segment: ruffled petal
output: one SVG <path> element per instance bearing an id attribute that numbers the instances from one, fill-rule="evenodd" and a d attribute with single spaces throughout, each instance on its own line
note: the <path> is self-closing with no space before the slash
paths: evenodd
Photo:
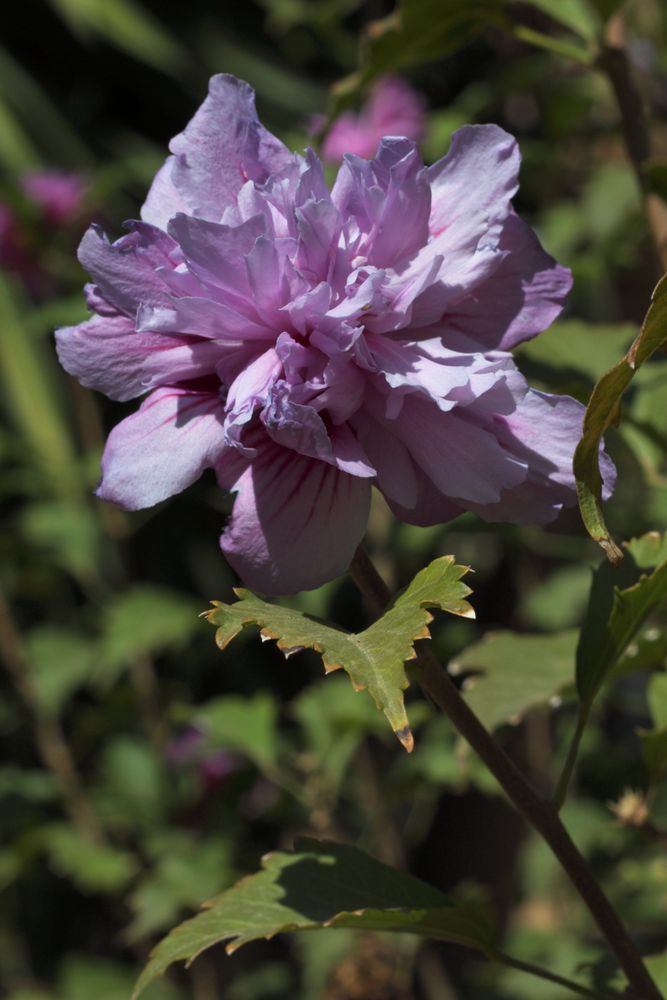
<path id="1" fill-rule="evenodd" d="M 524 457 L 510 452 L 500 444 L 492 428 L 479 426 L 467 409 L 442 412 L 432 402 L 410 395 L 405 400 L 399 419 L 388 422 L 406 445 L 413 459 L 444 495 L 456 501 L 464 501 L 467 507 L 472 503 L 484 504 L 498 502 L 503 491 L 524 481 L 527 474 L 527 463 Z"/>
<path id="2" fill-rule="evenodd" d="M 192 338 L 137 332 L 132 320 L 118 313 L 114 316 L 95 316 L 78 326 L 61 328 L 56 331 L 56 346 L 59 359 L 64 368 L 85 386 L 103 393 L 114 400 L 123 401 L 131 399 L 165 382 L 172 383 L 204 376 L 213 372 L 219 360 L 220 349 L 215 343 Z"/>
<path id="3" fill-rule="evenodd" d="M 224 459 L 217 468 L 222 487 L 236 492 L 231 519 L 221 538 L 221 547 L 230 564 L 249 587 L 267 595 L 282 595 L 315 588 L 346 571 L 365 530 L 369 511 L 371 487 L 369 480 L 348 475 L 328 464 L 299 455 L 266 439 L 257 446 L 256 455 L 240 477 L 234 481 L 235 469 L 227 469 Z"/>
<path id="4" fill-rule="evenodd" d="M 572 464 L 574 451 L 581 436 L 584 411 L 582 404 L 568 396 L 557 396 L 530 389 L 518 404 L 514 414 L 496 419 L 496 436 L 501 445 L 528 466 L 528 474 L 524 482 L 513 488 L 503 491 L 498 502 L 486 505 L 470 503 L 467 507 L 489 521 L 506 521 L 518 523 L 545 524 L 554 520 L 563 507 L 575 506 L 577 499 Z M 607 498 L 613 490 L 616 477 L 615 466 L 600 447 L 601 468 L 604 484 L 603 497 Z"/>
<path id="5" fill-rule="evenodd" d="M 515 138 L 496 125 L 467 125 L 454 133 L 449 151 L 446 156 L 427 169 L 432 195 L 430 226 L 431 233 L 436 236 L 461 218 L 470 220 L 470 225 L 481 216 L 504 217 L 509 211 L 510 200 L 517 191 L 520 162 L 520 153 Z"/>
<path id="6" fill-rule="evenodd" d="M 95 494 L 102 499 L 114 502 L 129 511 L 152 506 L 183 490 L 198 478 L 205 468 L 213 466 L 224 449 L 223 430 L 224 407 L 218 396 L 212 393 L 199 393 L 164 386 L 145 399 L 139 410 L 116 426 L 109 435 L 102 460 L 102 480 Z"/>
<path id="7" fill-rule="evenodd" d="M 486 349 L 511 350 L 519 343 L 534 336 L 547 328 L 562 311 L 566 297 L 572 286 L 571 271 L 559 264 L 543 250 L 533 231 L 516 214 L 511 214 L 504 224 L 497 248 L 504 253 L 498 267 L 476 288 L 473 295 L 466 294 L 457 302 L 450 304 L 442 320 L 476 340 Z"/>
<path id="8" fill-rule="evenodd" d="M 92 225 L 85 233 L 78 250 L 79 261 L 94 279 L 99 294 L 109 303 L 128 316 L 134 317 L 140 304 L 157 305 L 168 301 L 168 290 L 156 269 L 163 267 L 172 268 L 169 254 L 178 246 L 167 234 L 145 223 L 131 223 L 132 231 L 112 244 L 98 225 Z"/>
<path id="9" fill-rule="evenodd" d="M 184 131 L 172 140 L 170 147 L 173 157 L 169 158 L 157 176 L 142 210 L 142 219 L 163 227 L 172 216 L 181 211 L 215 222 L 220 221 L 225 208 L 232 203 L 243 185 L 248 179 L 261 183 L 290 165 L 294 158 L 284 145 L 260 124 L 256 116 L 254 91 L 245 83 L 225 73 L 211 78 L 207 97 Z"/>

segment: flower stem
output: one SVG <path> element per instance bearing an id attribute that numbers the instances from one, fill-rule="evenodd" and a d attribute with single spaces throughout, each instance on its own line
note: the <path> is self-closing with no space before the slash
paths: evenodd
<path id="1" fill-rule="evenodd" d="M 419 681 L 423 691 L 449 718 L 496 779 L 514 806 L 547 843 L 589 911 L 637 996 L 643 1000 L 664 1000 L 643 962 L 641 956 L 606 896 L 592 874 L 584 858 L 572 840 L 552 804 L 539 796 L 490 733 L 486 730 L 435 657 L 430 653 L 422 653 L 417 660 Z M 381 615 L 389 602 L 391 595 L 364 548 L 360 545 L 349 568 L 354 581 L 374 613 Z"/>
<path id="2" fill-rule="evenodd" d="M 531 963 L 524 962 L 502 952 L 495 952 L 493 958 L 507 967 L 515 969 L 561 986 L 580 996 L 597 1000 L 605 1000 L 613 994 L 603 994 L 596 990 L 590 989 L 564 977 L 559 976 Z"/>
<path id="3" fill-rule="evenodd" d="M 553 801 L 555 807 L 559 812 L 566 800 L 568 789 L 575 767 L 581 742 L 590 713 L 590 707 L 581 705 L 578 714 L 576 727 L 569 746 L 565 763 L 554 794 Z"/>

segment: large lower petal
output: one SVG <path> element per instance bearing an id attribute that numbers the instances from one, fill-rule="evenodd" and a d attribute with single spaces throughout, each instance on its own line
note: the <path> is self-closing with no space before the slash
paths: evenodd
<path id="1" fill-rule="evenodd" d="M 301 456 L 266 439 L 253 442 L 257 453 L 238 479 L 234 467 L 228 467 L 224 458 L 218 466 L 218 474 L 222 487 L 236 492 L 231 519 L 221 538 L 221 547 L 231 565 L 249 587 L 268 595 L 288 594 L 317 587 L 346 571 L 365 530 L 369 511 L 371 486 L 369 480 L 346 474 L 329 464 Z"/>
<path id="2" fill-rule="evenodd" d="M 65 369 L 85 386 L 103 393 L 114 400 L 125 401 L 142 394 L 160 384 L 177 382 L 204 376 L 213 372 L 220 359 L 220 348 L 215 342 L 193 338 L 163 335 L 136 331 L 133 321 L 124 315 L 95 316 L 78 326 L 61 328 L 56 331 L 56 343 L 59 360 Z"/>
<path id="3" fill-rule="evenodd" d="M 213 466 L 224 449 L 222 421 L 224 416 L 223 404 L 215 393 L 201 393 L 168 387 L 156 390 L 145 400 L 139 410 L 116 426 L 109 436 L 102 460 L 102 479 L 96 495 L 130 510 L 146 508 L 182 491 L 199 477 L 205 468 Z"/>
<path id="4" fill-rule="evenodd" d="M 293 156 L 282 143 L 265 129 L 257 120 L 254 91 L 246 83 L 224 73 L 211 78 L 207 97 L 183 132 L 172 140 L 170 147 L 173 154 L 158 174 L 142 209 L 142 219 L 164 227 L 166 220 L 181 211 L 215 222 L 220 221 L 225 207 L 231 204 L 247 179 L 261 183 L 293 162 Z"/>

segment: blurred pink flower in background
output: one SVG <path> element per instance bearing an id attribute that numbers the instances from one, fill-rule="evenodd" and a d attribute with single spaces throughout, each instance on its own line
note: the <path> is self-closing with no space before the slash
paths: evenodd
<path id="1" fill-rule="evenodd" d="M 82 214 L 88 185 L 83 176 L 55 169 L 34 170 L 23 176 L 20 183 L 21 188 L 26 197 L 40 209 L 44 221 L 56 226 L 69 224 Z"/>
<path id="2" fill-rule="evenodd" d="M 0 270 L 11 275 L 21 283 L 33 299 L 42 300 L 54 292 L 55 279 L 48 251 L 53 240 L 69 232 L 77 239 L 83 226 L 91 220 L 86 206 L 88 182 L 80 175 L 50 168 L 27 172 L 15 181 L 13 196 L 9 202 L 0 202 Z"/>
<path id="3" fill-rule="evenodd" d="M 334 121 L 322 145 L 322 156 L 325 161 L 340 162 L 346 152 L 370 159 L 374 156 L 380 140 L 385 136 L 400 136 L 419 141 L 423 138 L 426 120 L 424 98 L 401 77 L 385 76 L 378 79 L 372 89 L 369 99 L 358 115 L 350 111 L 342 114 Z"/>

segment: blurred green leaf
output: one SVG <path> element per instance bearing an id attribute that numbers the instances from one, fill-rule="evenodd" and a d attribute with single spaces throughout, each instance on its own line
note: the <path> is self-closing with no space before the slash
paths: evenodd
<path id="1" fill-rule="evenodd" d="M 599 33 L 601 25 L 594 6 L 586 0 L 544 0 L 528 0 L 529 5 L 540 10 L 587 41 L 594 41 Z"/>
<path id="2" fill-rule="evenodd" d="M 134 916 L 126 932 L 129 940 L 140 940 L 158 931 L 163 931 L 175 922 L 185 909 L 197 909 L 202 900 L 221 890 L 222 885 L 229 882 L 231 876 L 229 855 L 230 849 L 229 841 L 220 837 L 205 841 L 180 831 L 177 835 L 166 837 L 162 845 L 162 853 L 155 868 L 147 874 L 133 891 L 129 900 Z"/>
<path id="3" fill-rule="evenodd" d="M 168 790 L 162 761 L 151 747 L 139 738 L 127 735 L 115 737 L 107 742 L 104 748 L 101 769 L 101 780 L 95 789 L 95 804 L 98 811 L 110 826 L 123 830 L 141 828 L 149 829 L 160 823 L 167 807 Z"/>
<path id="4" fill-rule="evenodd" d="M 106 844 L 97 843 L 82 835 L 70 825 L 62 823 L 51 825 L 41 831 L 49 857 L 51 866 L 57 873 L 68 878 L 80 889 L 85 892 L 112 893 L 123 889 L 136 873 L 138 868 L 136 859 L 128 852 Z"/>
<path id="5" fill-rule="evenodd" d="M 199 607 L 189 596 L 165 588 L 139 584 L 128 589 L 106 608 L 103 626 L 102 647 L 102 662 L 98 676 L 112 680 L 119 671 L 135 658 L 181 647 L 197 629 Z"/>
<path id="6" fill-rule="evenodd" d="M 45 87 L 20 64 L 4 46 L 0 46 L 0 97 L 3 107 L 11 108 L 19 128 L 29 130 L 30 143 L 37 142 L 40 149 L 61 165 L 67 164 L 80 170 L 90 161 L 89 151 L 72 126 L 70 117 L 62 112 Z M 35 167 L 42 159 L 32 148 L 26 156 L 23 151 L 15 168 Z M 4 148 L 0 155 L 6 157 L 9 151 Z"/>
<path id="7" fill-rule="evenodd" d="M 552 632 L 574 626 L 582 619 L 590 587 L 590 569 L 582 564 L 557 567 L 546 579 L 537 582 L 526 589 L 521 602 L 521 619 L 532 628 Z"/>
<path id="8" fill-rule="evenodd" d="M 409 685 L 404 663 L 415 656 L 413 643 L 416 639 L 429 637 L 428 626 L 433 617 L 426 608 L 433 607 L 466 617 L 473 617 L 474 613 L 465 598 L 472 591 L 460 580 L 469 568 L 456 565 L 451 555 L 436 560 L 419 573 L 380 620 L 361 633 L 350 634 L 291 610 L 268 604 L 247 590 L 236 590 L 240 600 L 232 606 L 214 602 L 214 608 L 205 615 L 217 627 L 216 641 L 221 650 L 249 624 L 259 624 L 261 637 L 275 640 L 286 656 L 303 648 L 311 648 L 321 653 L 326 673 L 343 668 L 348 674 L 356 691 L 368 689 L 378 708 L 385 714 L 398 738 L 409 752 L 413 746 L 413 739 L 404 705 L 403 692 Z"/>
<path id="9" fill-rule="evenodd" d="M 596 381 L 604 371 L 612 366 L 620 355 L 625 352 L 636 334 L 636 328 L 630 324 L 592 324 L 577 320 L 564 320 L 556 323 L 537 337 L 520 345 L 517 355 L 520 364 L 523 359 L 555 369 L 561 373 L 561 378 L 567 378 L 572 373 L 580 373 L 586 376 L 586 385 Z"/>
<path id="10" fill-rule="evenodd" d="M 187 54 L 175 37 L 151 14 L 133 0 L 50 0 L 52 5 L 72 30 L 83 38 L 96 36 L 146 63 L 164 71 L 172 73 L 182 69 L 187 63 Z"/>
<path id="11" fill-rule="evenodd" d="M 630 556 L 619 569 L 605 561 L 595 573 L 588 607 L 577 650 L 577 688 L 583 707 L 590 706 L 602 684 L 648 617 L 667 596 L 667 560 L 663 561 L 649 574 L 639 575 L 640 571 Z M 632 543 L 639 553 L 645 552 L 641 540 Z"/>
<path id="12" fill-rule="evenodd" d="M 61 964 L 58 974 L 58 1000 L 128 1000 L 134 980 L 131 967 L 100 958 L 81 955 L 68 955 Z M 145 995 L 145 1000 L 178 1000 L 180 994 L 176 987 L 167 980 L 153 985 Z"/>
<path id="13" fill-rule="evenodd" d="M 135 988 L 134 999 L 175 961 L 192 959 L 212 945 L 226 941 L 228 954 L 250 941 L 288 931 L 334 927 L 405 932 L 467 945 L 488 953 L 493 951 L 495 932 L 492 924 L 482 907 L 469 903 L 455 904 L 443 894 L 410 875 L 393 870 L 358 849 L 341 844 L 304 839 L 296 843 L 294 852 L 277 852 L 265 857 L 261 871 L 244 879 L 212 902 L 209 909 L 176 929 L 158 945 Z"/>
<path id="14" fill-rule="evenodd" d="M 547 706 L 555 698 L 559 705 L 563 692 L 574 685 L 574 666 L 578 632 L 570 630 L 565 632 L 547 635 L 523 635 L 511 632 L 490 633 L 479 642 L 465 649 L 449 666 L 450 673 L 475 672 L 465 683 L 464 691 L 467 702 L 488 729 L 494 729 L 506 722 L 518 722 L 530 709 Z"/>
<path id="15" fill-rule="evenodd" d="M 650 679 L 647 690 L 649 709 L 654 728 L 641 733 L 642 747 L 645 761 L 654 781 L 662 780 L 667 774 L 667 673 L 653 675 Z"/>
<path id="16" fill-rule="evenodd" d="M 600 544 L 611 561 L 618 562 L 622 557 L 622 553 L 612 538 L 605 524 L 601 503 L 602 481 L 599 468 L 599 447 L 604 433 L 617 416 L 622 395 L 639 367 L 667 340 L 667 277 L 663 277 L 654 290 L 651 304 L 639 335 L 624 358 L 602 377 L 594 388 L 585 414 L 583 436 L 575 452 L 574 467 L 582 517 L 589 533 Z"/>
<path id="17" fill-rule="evenodd" d="M 11 765 L 0 767 L 0 797 L 15 795 L 34 802 L 50 802 L 58 799 L 60 793 L 57 785 L 52 775 L 46 771 L 38 770 L 29 770 Z"/>
<path id="18" fill-rule="evenodd" d="M 4 391 L 4 402 L 10 418 L 23 437 L 54 494 L 71 498 L 80 494 L 82 484 L 78 473 L 76 455 L 63 407 L 57 388 L 53 355 L 46 344 L 36 340 L 27 323 L 30 307 L 18 290 L 0 273 L 0 316 L 2 320 L 2 335 L 0 339 L 0 375 Z"/>
<path id="19" fill-rule="evenodd" d="M 258 694 L 250 698 L 225 696 L 210 700 L 202 707 L 197 707 L 192 720 L 203 727 L 209 746 L 236 750 L 242 752 L 262 769 L 271 769 L 275 766 L 278 753 L 278 715 L 276 703 L 269 694 Z"/>
<path id="20" fill-rule="evenodd" d="M 96 660 L 96 650 L 92 641 L 76 631 L 47 625 L 31 629 L 25 636 L 25 650 L 42 711 L 48 714 L 57 714 L 73 694 L 91 678 Z"/>
<path id="21" fill-rule="evenodd" d="M 650 191 L 659 196 L 662 200 L 667 202 L 667 160 L 661 159 L 651 159 L 643 165 L 643 170 Z"/>
<path id="22" fill-rule="evenodd" d="M 366 83 L 380 74 L 399 71 L 443 56 L 469 43 L 487 27 L 506 24 L 502 0 L 402 0 L 392 14 L 382 20 L 370 22 L 364 41 L 360 71 L 337 84 L 336 92 L 340 103 Z"/>
<path id="23" fill-rule="evenodd" d="M 100 523 L 91 507 L 65 500 L 56 500 L 30 504 L 24 509 L 21 526 L 28 540 L 34 545 L 47 550 L 61 567 L 83 582 L 88 582 L 98 574 L 101 557 Z"/>

